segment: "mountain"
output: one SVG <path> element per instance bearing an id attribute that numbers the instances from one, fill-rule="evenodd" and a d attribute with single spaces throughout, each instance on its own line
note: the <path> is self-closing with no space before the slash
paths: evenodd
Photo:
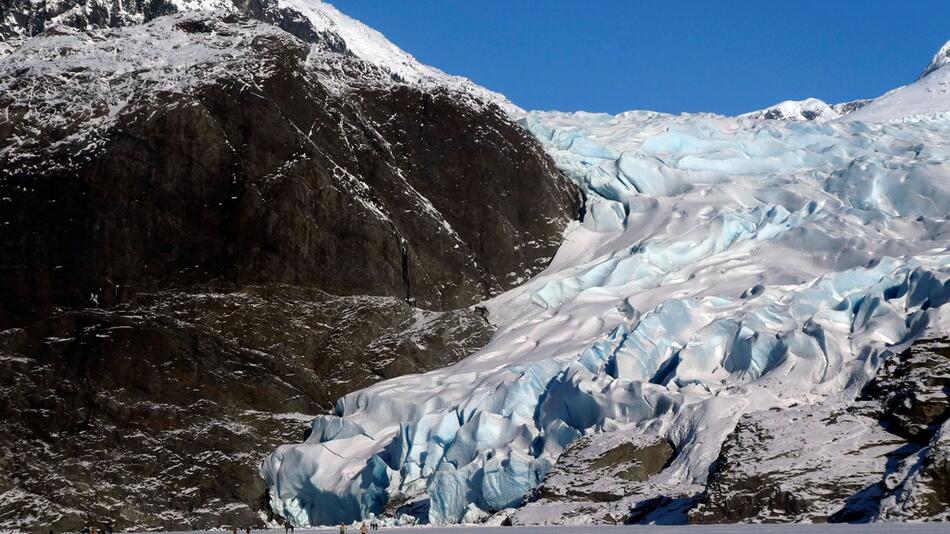
<path id="1" fill-rule="evenodd" d="M 930 74 L 950 64 L 950 42 L 943 45 L 934 56 L 928 66 L 924 70 L 920 76 L 920 79 L 924 78 Z"/>
<path id="2" fill-rule="evenodd" d="M 421 63 L 412 56 L 394 45 L 378 32 L 356 20 L 344 15 L 331 5 L 320 0 L 139 0 L 130 3 L 101 0 L 60 0 L 39 3 L 26 0 L 4 0 L 0 5 L 0 40 L 6 43 L 0 47 L 0 54 L 13 48 L 24 39 L 43 32 L 47 27 L 66 26 L 82 30 L 127 26 L 148 22 L 153 18 L 178 12 L 199 11 L 222 11 L 242 14 L 277 26 L 304 41 L 321 44 L 332 51 L 356 57 L 377 67 L 382 78 L 422 88 L 449 88 L 476 106 L 480 101 L 495 103 L 507 112 L 520 111 L 502 95 L 488 90 L 462 77 L 449 75 L 435 68 Z"/>
<path id="3" fill-rule="evenodd" d="M 365 46 L 346 33 L 362 28 L 323 3 L 311 3 L 307 16 L 278 4 L 239 6 L 209 12 L 202 6 L 91 4 L 34 4 L 4 13 L 5 35 L 20 27 L 0 65 L 0 348 L 1 528 L 65 530 L 113 520 L 120 529 L 182 529 L 261 524 L 269 505 L 257 465 L 268 450 L 306 435 L 307 423 L 345 393 L 384 378 L 446 366 L 487 343 L 493 328 L 472 305 L 515 286 L 545 268 L 580 206 L 580 192 L 556 168 L 537 142 L 505 114 L 500 97 L 427 67 L 407 82 L 407 66 L 365 61 L 349 49 Z M 337 22 L 310 23 L 319 14 Z"/>
<path id="4" fill-rule="evenodd" d="M 871 100 L 862 100 L 830 105 L 819 99 L 813 98 L 796 101 L 788 100 L 764 109 L 739 115 L 750 119 L 791 120 L 800 121 L 807 120 L 816 120 L 823 121 L 836 119 L 866 105 Z"/>
<path id="5" fill-rule="evenodd" d="M 114 522 L 121 530 L 336 524 L 381 515 L 391 522 L 538 524 L 679 522 L 939 520 L 947 518 L 947 341 L 950 337 L 949 123 L 941 91 L 945 52 L 918 81 L 867 103 L 790 102 L 742 118 L 635 111 L 615 115 L 524 111 L 494 92 L 421 64 L 377 33 L 319 0 L 122 2 L 0 0 L 0 270 L 0 529 L 44 531 Z"/>
<path id="6" fill-rule="evenodd" d="M 943 68 L 950 64 L 950 42 L 939 50 L 917 80 L 912 84 L 895 89 L 877 98 L 860 100 L 830 105 L 819 99 L 813 98 L 797 101 L 785 101 L 770 107 L 741 115 L 750 119 L 803 120 L 817 120 L 822 121 L 839 119 L 860 121 L 881 122 L 895 120 L 906 120 L 912 117 L 950 111 L 950 70 Z"/>
<path id="7" fill-rule="evenodd" d="M 939 50 L 918 80 L 908 85 L 893 90 L 871 101 L 868 105 L 848 116 L 849 120 L 878 122 L 898 120 L 914 120 L 918 117 L 931 115 L 935 112 L 950 112 L 950 67 L 950 42 Z"/>

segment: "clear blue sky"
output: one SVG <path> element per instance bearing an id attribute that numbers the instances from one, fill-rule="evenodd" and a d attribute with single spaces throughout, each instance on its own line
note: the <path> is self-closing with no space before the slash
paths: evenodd
<path id="1" fill-rule="evenodd" d="M 732 114 L 761 108 L 786 99 L 799 99 L 811 96 L 834 102 L 874 96 L 914 80 L 943 42 L 950 40 L 950 0 L 709 0 L 705 1 L 563 0 L 329 0 L 343 12 L 370 25 L 423 62 L 469 78 L 508 97 L 524 108 L 618 112 L 636 108 L 671 112 L 704 111 Z"/>

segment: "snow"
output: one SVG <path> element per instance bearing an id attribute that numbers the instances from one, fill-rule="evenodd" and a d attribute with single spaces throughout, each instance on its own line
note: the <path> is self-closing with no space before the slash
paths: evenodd
<path id="1" fill-rule="evenodd" d="M 923 72 L 920 77 L 922 78 L 927 76 L 933 72 L 947 65 L 950 65 L 950 41 L 949 41 L 943 45 L 934 56 L 927 68 Z"/>
<path id="2" fill-rule="evenodd" d="M 501 94 L 488 90 L 463 77 L 449 75 L 436 68 L 424 64 L 386 39 L 382 34 L 360 22 L 345 15 L 328 3 L 318 0 L 278 0 L 278 5 L 296 10 L 309 20 L 316 31 L 331 32 L 341 37 L 346 44 L 348 50 L 356 56 L 392 74 L 400 82 L 428 89 L 440 87 L 462 94 L 474 96 L 476 101 L 482 101 L 496 104 L 507 113 L 514 113 L 522 111 Z M 218 0 L 200 0 L 212 3 Z"/>
<path id="3" fill-rule="evenodd" d="M 832 106 L 817 98 L 809 98 L 802 100 L 788 100 L 764 109 L 740 115 L 744 117 L 759 119 L 801 120 L 830 120 L 840 117 L 840 113 Z"/>
<path id="4" fill-rule="evenodd" d="M 539 484 L 565 447 L 579 436 L 626 426 L 668 439 L 679 452 L 672 464 L 649 483 L 673 495 L 702 485 L 722 443 L 743 413 L 853 398 L 887 353 L 902 349 L 923 333 L 950 333 L 950 258 L 947 208 L 950 204 L 950 117 L 935 116 L 905 123 L 761 121 L 747 118 L 631 112 L 618 115 L 531 112 L 519 117 L 556 161 L 588 194 L 588 218 L 570 228 L 558 253 L 544 274 L 484 304 L 499 331 L 483 350 L 449 368 L 387 381 L 340 398 L 334 415 L 317 417 L 307 443 L 279 447 L 261 466 L 277 511 L 299 525 L 331 524 L 380 512 L 385 503 L 428 499 L 430 523 L 464 523 L 519 504 L 527 491 Z"/>
<path id="5" fill-rule="evenodd" d="M 283 41 L 288 49 L 306 50 L 305 45 L 274 26 L 254 21 L 237 22 L 240 32 L 186 32 L 181 24 L 194 21 L 206 23 L 214 30 L 224 25 L 212 16 L 197 14 L 179 14 L 160 18 L 141 25 L 85 32 L 63 27 L 41 38 L 28 40 L 14 52 L 0 59 L 0 94 L 9 97 L 8 113 L 34 118 L 52 131 L 68 133 L 60 139 L 54 138 L 51 146 L 74 152 L 77 145 L 83 148 L 72 156 L 77 161 L 99 148 L 102 135 L 124 115 L 132 113 L 150 98 L 166 93 L 196 94 L 198 88 L 225 79 L 252 86 L 259 80 L 267 78 L 277 63 L 267 49 L 267 42 Z M 9 162 L 26 167 L 44 164 L 31 149 L 35 144 L 51 142 L 29 129 L 32 121 L 24 121 L 13 130 L 9 143 L 0 150 L 11 155 Z M 17 74 L 29 70 L 29 78 Z M 122 43 L 122 51 L 115 46 L 117 41 Z"/>
<path id="6" fill-rule="evenodd" d="M 890 121 L 910 121 L 917 120 L 921 117 L 950 113 L 950 41 L 948 41 L 934 57 L 931 63 L 917 81 L 908 85 L 891 91 L 875 99 L 865 106 L 845 116 L 844 120 L 879 122 Z"/>

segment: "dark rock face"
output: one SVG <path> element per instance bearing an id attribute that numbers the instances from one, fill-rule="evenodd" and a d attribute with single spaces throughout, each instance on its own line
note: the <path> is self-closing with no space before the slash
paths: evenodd
<path id="1" fill-rule="evenodd" d="M 880 513 L 882 519 L 892 521 L 909 520 L 950 521 L 950 423 L 945 423 L 928 444 L 906 460 L 888 487 L 889 494 L 882 502 Z"/>
<path id="2" fill-rule="evenodd" d="M 408 89 L 362 92 L 359 98 L 333 96 L 305 66 L 307 46 L 286 34 L 244 20 L 216 20 L 202 22 L 217 27 L 215 34 L 202 33 L 194 39 L 206 47 L 244 45 L 246 56 L 230 58 L 212 74 L 223 78 L 199 81 L 187 94 L 158 90 L 153 79 L 164 72 L 141 73 L 133 101 L 109 124 L 110 103 L 89 93 L 74 96 L 93 100 L 80 113 L 49 106 L 46 114 L 25 94 L 50 81 L 46 72 L 23 72 L 0 103 L 12 119 L 0 128 L 0 143 L 29 134 L 30 141 L 0 155 L 0 196 L 10 199 L 2 215 L 0 294 L 8 321 L 15 324 L 46 315 L 52 307 L 110 303 L 128 292 L 175 287 L 183 281 L 221 279 L 241 284 L 276 282 L 316 287 L 337 294 L 395 295 L 426 308 L 449 309 L 478 302 L 539 271 L 555 250 L 562 229 L 576 209 L 574 192 L 530 139 L 496 109 L 469 110 L 448 95 Z M 120 30 L 104 41 L 69 41 L 59 49 L 85 65 L 67 83 L 94 85 L 92 78 L 109 77 L 107 64 L 100 70 L 86 66 L 81 57 L 110 47 L 113 40 L 137 41 L 143 47 L 149 34 Z M 374 123 L 368 110 L 386 111 L 391 132 L 419 123 L 429 129 L 398 138 Z M 145 26 L 156 33 L 189 33 L 197 20 L 187 18 L 173 24 Z M 96 140 L 96 152 L 79 157 L 91 137 Z M 102 129 L 82 130 L 94 118 L 107 124 Z M 10 67 L 31 64 L 19 56 L 8 60 Z M 410 164 L 426 155 L 431 161 Z"/>
<path id="3" fill-rule="evenodd" d="M 950 513 L 945 427 L 950 411 L 948 403 L 950 368 L 946 340 L 921 340 L 903 352 L 886 360 L 856 402 L 746 414 L 723 446 L 700 503 L 689 513 L 690 522 L 713 523 L 748 521 L 810 521 L 851 522 L 878 519 L 943 519 Z"/>
<path id="4" fill-rule="evenodd" d="M 571 523 L 573 518 L 580 517 L 582 523 L 624 523 L 629 509 L 624 498 L 645 492 L 649 478 L 660 472 L 668 465 L 674 454 L 672 445 L 663 437 L 639 434 L 640 430 L 631 428 L 579 438 L 562 453 L 542 484 L 529 498 L 526 507 L 510 514 L 511 524 L 536 524 L 536 516 L 555 523 Z"/>
<path id="5" fill-rule="evenodd" d="M 883 430 L 876 420 L 855 413 L 845 404 L 832 404 L 756 412 L 745 415 L 725 443 L 710 474 L 705 493 L 697 506 L 689 514 L 689 521 L 695 523 L 831 521 L 840 520 L 865 520 L 872 515 L 883 491 L 881 483 L 883 474 L 907 454 L 904 440 Z"/>
<path id="6" fill-rule="evenodd" d="M 911 440 L 920 449 L 906 460 L 888 487 L 890 495 L 883 502 L 881 513 L 883 518 L 893 520 L 918 519 L 950 521 L 950 342 L 944 339 L 919 342 L 895 359 L 887 363 L 879 374 L 864 390 L 864 395 L 881 400 L 882 419 L 889 428 Z"/>
<path id="7" fill-rule="evenodd" d="M 921 452 L 918 464 L 912 467 L 911 475 L 899 488 L 895 501 L 900 507 L 903 517 L 916 518 L 925 518 L 946 521 L 950 520 L 950 426 L 946 422 L 928 446 Z"/>
<path id="8" fill-rule="evenodd" d="M 891 431 L 908 439 L 920 442 L 929 442 L 943 422 L 950 418 L 950 345 L 943 341 L 929 340 L 919 342 L 895 357 L 885 361 L 875 377 L 862 391 L 862 398 L 877 401 L 881 406 L 876 416 L 887 424 Z"/>
<path id="9" fill-rule="evenodd" d="M 312 415 L 327 411 L 338 396 L 381 379 L 448 365 L 484 345 L 493 330 L 469 305 L 511 287 L 544 267 L 578 206 L 578 195 L 531 139 L 492 105 L 474 105 L 447 90 L 381 86 L 362 77 L 374 69 L 351 56 L 329 35 L 304 40 L 241 15 L 191 14 L 158 18 L 148 24 L 108 30 L 48 32 L 0 60 L 0 330 L 3 340 L 0 350 L 0 515 L 4 529 L 65 529 L 112 519 L 118 528 L 189 528 L 257 524 L 267 507 L 257 465 L 280 442 L 299 441 Z"/>
<path id="10" fill-rule="evenodd" d="M 3 478 L 14 483 L 0 503 L 1 511 L 25 522 L 9 524 L 20 529 L 52 524 L 57 530 L 80 528 L 83 522 L 113 520 L 123 527 L 207 528 L 230 524 L 259 524 L 259 512 L 266 509 L 265 488 L 256 470 L 261 457 L 279 444 L 301 440 L 314 415 L 327 412 L 341 394 L 385 378 L 447 365 L 483 346 L 493 329 L 473 311 L 424 312 L 390 297 L 335 297 L 312 289 L 268 286 L 227 293 L 161 293 L 108 309 L 65 312 L 22 329 L 6 330 L 0 364 L 4 385 L 0 391 L 0 443 L 4 443 Z"/>
<path id="11" fill-rule="evenodd" d="M 581 207 L 573 188 L 556 179 L 559 173 L 543 150 L 525 130 L 504 119 L 495 110 L 488 113 L 458 107 L 451 98 L 430 95 L 404 86 L 392 91 L 362 91 L 360 105 L 368 120 L 378 125 L 378 131 L 390 144 L 400 148 L 393 151 L 398 168 L 405 174 L 414 190 L 429 200 L 450 225 L 478 263 L 482 274 L 483 296 L 517 285 L 543 269 L 560 244 L 559 229 L 563 221 L 574 216 Z M 406 109 L 417 110 L 411 115 L 399 112 Z M 562 222 L 552 226 L 551 216 Z M 552 214 L 549 205 L 560 206 Z M 538 182 L 534 177 L 549 177 Z"/>

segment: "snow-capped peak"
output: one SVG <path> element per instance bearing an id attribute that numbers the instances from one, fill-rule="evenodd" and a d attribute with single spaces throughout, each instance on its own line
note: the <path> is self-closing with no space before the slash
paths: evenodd
<path id="1" fill-rule="evenodd" d="M 385 68 L 403 80 L 414 83 L 430 78 L 438 78 L 446 76 L 443 72 L 422 63 L 395 45 L 380 33 L 362 23 L 343 14 L 333 6 L 319 0 L 281 0 L 281 4 L 299 12 L 308 18 L 316 31 L 325 31 L 337 34 L 345 41 L 348 49 L 356 56 Z"/>
<path id="2" fill-rule="evenodd" d="M 379 32 L 345 15 L 330 4 L 321 0 L 261 0 L 254 9 L 239 0 L 169 0 L 160 11 L 149 12 L 139 4 L 120 3 L 114 4 L 106 0 L 58 0 L 47 4 L 34 3 L 24 16 L 0 15 L 0 57 L 7 55 L 32 36 L 54 25 L 62 25 L 82 30 L 142 24 L 154 17 L 174 12 L 203 11 L 220 11 L 243 12 L 296 34 L 281 23 L 292 19 L 290 26 L 309 23 L 315 33 L 345 42 L 346 50 L 354 56 L 377 68 L 382 74 L 380 82 L 405 84 L 426 89 L 445 89 L 460 94 L 474 105 L 494 103 L 510 115 L 523 111 L 502 95 L 480 86 L 466 78 L 447 74 L 436 68 L 424 64 L 394 44 Z M 23 21 L 36 19 L 36 23 Z"/>
<path id="3" fill-rule="evenodd" d="M 893 90 L 873 100 L 866 106 L 848 115 L 845 120 L 875 122 L 916 120 L 917 118 L 937 115 L 950 112 L 950 67 L 950 41 L 947 41 L 935 55 L 923 73 L 915 82 Z"/>
<path id="4" fill-rule="evenodd" d="M 278 0 L 278 5 L 298 11 L 308 19 L 316 31 L 336 34 L 345 42 L 348 50 L 358 57 L 393 74 L 398 80 L 413 85 L 419 85 L 427 87 L 440 86 L 474 95 L 484 100 L 498 104 L 506 112 L 512 113 L 522 111 L 504 96 L 476 84 L 467 78 L 450 75 L 436 68 L 421 63 L 413 56 L 395 45 L 379 32 L 358 21 L 343 14 L 333 6 L 320 0 Z"/>
<path id="5" fill-rule="evenodd" d="M 798 120 L 828 120 L 837 118 L 841 115 L 833 107 L 822 100 L 815 98 L 807 98 L 803 100 L 787 100 L 767 108 L 740 115 L 740 117 L 759 119 Z"/>
<path id="6" fill-rule="evenodd" d="M 950 41 L 947 41 L 934 56 L 927 68 L 924 70 L 919 79 L 922 78 L 943 67 L 950 64 Z"/>
<path id="7" fill-rule="evenodd" d="M 812 120 L 821 121 L 834 120 L 850 113 L 866 105 L 871 100 L 863 99 L 834 104 L 829 104 L 817 98 L 808 98 L 803 100 L 787 100 L 767 108 L 739 115 L 741 118 L 798 121 L 808 121 Z"/>

